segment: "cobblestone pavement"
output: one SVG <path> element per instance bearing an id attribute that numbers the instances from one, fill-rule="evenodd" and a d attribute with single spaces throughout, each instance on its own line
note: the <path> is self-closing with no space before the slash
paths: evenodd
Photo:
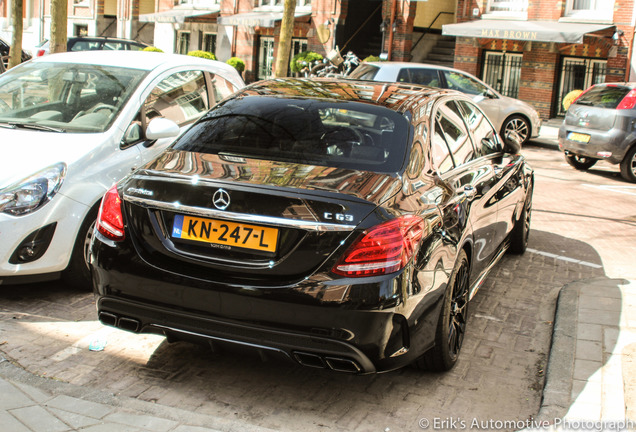
<path id="1" fill-rule="evenodd" d="M 563 286 L 578 280 L 603 277 L 636 279 L 633 249 L 636 242 L 636 188 L 622 181 L 615 166 L 600 164 L 588 173 L 577 172 L 565 164 L 561 154 L 549 149 L 529 146 L 523 150 L 537 172 L 530 249 L 524 256 L 506 256 L 483 285 L 471 304 L 472 313 L 466 341 L 458 365 L 447 374 L 424 373 L 408 368 L 386 374 L 354 376 L 304 368 L 272 358 L 263 361 L 256 354 L 234 352 L 212 353 L 206 348 L 185 343 L 168 344 L 162 337 L 132 335 L 97 323 L 92 294 L 72 290 L 59 283 L 1 287 L 0 292 L 0 351 L 9 359 L 31 373 L 77 385 L 184 410 L 283 431 L 337 431 L 420 430 L 418 419 L 528 420 L 539 412 L 557 295 Z M 88 345 L 96 341 L 107 342 L 104 351 L 89 351 Z"/>

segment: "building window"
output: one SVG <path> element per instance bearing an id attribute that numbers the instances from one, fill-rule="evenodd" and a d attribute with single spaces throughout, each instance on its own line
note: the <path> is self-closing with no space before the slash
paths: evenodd
<path id="1" fill-rule="evenodd" d="M 613 20 L 614 0 L 567 0 L 566 7 L 566 16 L 576 18 L 590 20 L 594 21 Z"/>
<path id="2" fill-rule="evenodd" d="M 74 36 L 81 37 L 89 36 L 88 35 L 88 26 L 86 25 L 82 25 L 74 24 L 73 27 L 73 32 Z"/>
<path id="3" fill-rule="evenodd" d="M 499 52 L 486 52 L 485 55 L 484 67 L 482 76 L 482 80 L 502 94 L 509 97 L 517 98 L 519 90 L 522 61 L 522 54 L 515 54 Z"/>
<path id="4" fill-rule="evenodd" d="M 258 8 L 283 8 L 283 0 L 258 0 Z M 297 0 L 296 8 L 311 7 L 311 0 Z"/>
<path id="5" fill-rule="evenodd" d="M 190 36 L 190 32 L 180 31 L 179 31 L 177 35 L 177 47 L 176 52 L 179 54 L 186 54 L 189 52 Z"/>
<path id="6" fill-rule="evenodd" d="M 258 7 L 283 7 L 283 0 L 259 0 L 258 3 Z"/>
<path id="7" fill-rule="evenodd" d="M 258 72 L 258 79 L 264 79 L 268 78 L 272 76 L 273 69 L 274 49 L 274 38 L 267 36 L 261 36 L 259 42 Z"/>
<path id="8" fill-rule="evenodd" d="M 202 50 L 215 54 L 216 48 L 216 42 L 217 34 L 207 33 L 203 35 L 203 41 Z"/>
<path id="9" fill-rule="evenodd" d="M 510 16 L 520 18 L 527 19 L 528 0 L 488 0 L 486 11 L 486 15 L 499 16 Z"/>
<path id="10" fill-rule="evenodd" d="M 302 52 L 307 51 L 307 48 L 308 44 L 307 39 L 292 39 L 290 54 L 290 61 L 296 55 Z M 287 75 L 292 77 L 292 73 L 290 68 L 288 67 Z"/>
<path id="11" fill-rule="evenodd" d="M 563 59 L 560 75 L 558 99 L 557 102 L 557 115 L 565 115 L 565 110 L 562 103 L 565 96 L 573 90 L 584 90 L 595 84 L 606 82 L 605 80 L 607 65 L 607 60 L 602 60 L 567 57 Z"/>

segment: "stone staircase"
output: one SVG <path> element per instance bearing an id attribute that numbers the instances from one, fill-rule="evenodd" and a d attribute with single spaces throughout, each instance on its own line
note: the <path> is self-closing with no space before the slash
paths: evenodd
<path id="1" fill-rule="evenodd" d="M 455 46 L 456 38 L 449 36 L 440 36 L 436 43 L 427 55 L 424 61 L 427 63 L 440 65 L 448 67 L 453 67 L 454 63 Z"/>

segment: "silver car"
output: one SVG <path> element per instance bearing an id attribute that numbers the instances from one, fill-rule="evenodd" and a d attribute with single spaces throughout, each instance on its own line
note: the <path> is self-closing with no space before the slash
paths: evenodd
<path id="1" fill-rule="evenodd" d="M 605 83 L 592 86 L 583 93 L 570 105 L 563 123 L 560 128 L 558 137 L 560 149 L 564 151 L 566 161 L 577 170 L 586 170 L 602 159 L 614 164 L 619 164 L 622 176 L 630 182 L 636 182 L 636 132 L 634 127 L 636 116 L 636 83 Z"/>
<path id="2" fill-rule="evenodd" d="M 506 136 L 509 131 L 517 132 L 523 146 L 532 137 L 538 137 L 541 124 L 541 120 L 536 110 L 530 105 L 520 100 L 504 96 L 474 76 L 466 72 L 451 68 L 431 64 L 402 62 L 365 62 L 350 74 L 348 78 L 367 80 L 391 82 L 405 82 L 426 85 L 432 87 L 454 89 L 473 96 L 473 99 L 486 114 L 502 136 Z"/>

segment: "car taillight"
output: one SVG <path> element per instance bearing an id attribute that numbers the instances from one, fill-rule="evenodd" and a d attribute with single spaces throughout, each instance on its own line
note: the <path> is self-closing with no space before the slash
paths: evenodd
<path id="1" fill-rule="evenodd" d="M 387 274 L 395 272 L 403 268 L 408 262 L 416 251 L 420 240 L 424 237 L 426 228 L 422 217 L 410 215 L 397 218 L 383 223 L 367 230 L 358 238 L 331 271 L 339 275 L 349 277 L 363 277 Z"/>
<path id="2" fill-rule="evenodd" d="M 633 109 L 636 104 L 636 89 L 632 89 L 621 101 L 617 107 L 617 109 Z"/>
<path id="3" fill-rule="evenodd" d="M 99 232 L 107 238 L 116 241 L 122 241 L 125 237 L 124 230 L 123 215 L 121 209 L 121 202 L 116 185 L 107 191 L 102 200 L 97 220 L 97 227 Z"/>
<path id="4" fill-rule="evenodd" d="M 43 49 L 39 49 L 36 53 L 36 57 L 39 57 L 44 55 L 45 54 L 45 50 Z"/>

